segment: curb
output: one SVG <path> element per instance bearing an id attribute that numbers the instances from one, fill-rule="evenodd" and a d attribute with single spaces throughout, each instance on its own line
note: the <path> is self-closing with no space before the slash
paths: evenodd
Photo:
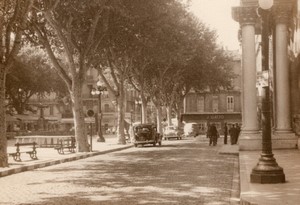
<path id="1" fill-rule="evenodd" d="M 239 205 L 240 203 L 240 182 L 239 165 L 239 159 L 235 159 L 234 164 L 234 170 L 232 184 L 230 200 L 230 205 Z"/>
<path id="2" fill-rule="evenodd" d="M 43 162 L 37 164 L 24 166 L 3 171 L 0 171 L 0 177 L 2 177 L 10 175 L 32 170 L 49 166 L 54 165 L 60 164 L 62 163 L 69 162 L 86 158 L 104 154 L 114 152 L 124 150 L 133 147 L 133 145 L 128 145 L 128 146 L 117 148 L 112 149 L 103 151 L 100 151 L 89 153 L 80 154 L 80 155 L 57 160 L 54 159 L 53 161 Z"/>

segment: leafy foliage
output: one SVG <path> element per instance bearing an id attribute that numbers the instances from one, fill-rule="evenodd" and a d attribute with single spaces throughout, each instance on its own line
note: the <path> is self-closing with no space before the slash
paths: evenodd
<path id="1" fill-rule="evenodd" d="M 37 95 L 42 98 L 52 93 L 56 93 L 58 95 L 66 95 L 67 92 L 66 87 L 58 76 L 54 69 L 50 65 L 46 53 L 41 49 L 37 47 L 32 47 L 28 45 L 22 48 L 18 56 L 18 60 L 14 62 L 13 69 L 7 74 L 6 89 L 6 94 L 9 101 L 9 106 L 14 108 L 18 114 L 23 114 L 26 110 L 30 111 L 34 110 L 28 105 L 28 99 L 34 95 Z"/>

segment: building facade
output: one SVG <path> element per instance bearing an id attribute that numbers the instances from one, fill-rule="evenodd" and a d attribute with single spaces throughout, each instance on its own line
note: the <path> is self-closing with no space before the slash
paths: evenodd
<path id="1" fill-rule="evenodd" d="M 73 132 L 74 123 L 71 103 L 67 97 L 60 99 L 53 93 L 43 98 L 36 96 L 31 97 L 29 103 L 36 112 L 29 112 L 22 115 L 15 114 L 12 116 L 7 114 L 7 133 L 8 137 L 12 137 L 16 135 L 24 135 L 34 133 L 51 133 L 64 134 Z M 117 108 L 115 97 L 109 92 L 103 93 L 101 96 L 101 103 L 99 103 L 99 96 L 93 96 L 91 90 L 95 88 L 98 80 L 98 71 L 94 69 L 90 69 L 87 73 L 85 82 L 83 88 L 82 96 L 83 98 L 83 109 L 86 114 L 88 110 L 92 110 L 97 114 L 101 108 L 102 118 L 102 128 L 103 132 L 111 133 L 115 131 L 117 126 Z M 131 123 L 135 121 L 140 121 L 141 108 L 135 102 L 138 97 L 137 91 L 127 89 L 125 99 L 125 120 L 127 123 Z M 95 123 L 95 119 L 91 119 L 86 116 L 86 127 Z"/>
<path id="2" fill-rule="evenodd" d="M 184 102 L 184 112 L 182 115 L 182 119 L 183 123 L 187 123 L 194 122 L 198 124 L 202 134 L 205 134 L 207 129 L 207 124 L 214 123 L 219 131 L 222 135 L 225 122 L 229 125 L 238 123 L 240 125 L 242 124 L 241 109 L 241 68 L 240 55 L 238 51 L 230 51 L 231 55 L 233 56 L 233 60 L 230 65 L 234 73 L 237 77 L 232 80 L 232 90 L 225 90 L 213 93 L 211 92 L 196 92 L 192 89 L 186 96 Z"/>

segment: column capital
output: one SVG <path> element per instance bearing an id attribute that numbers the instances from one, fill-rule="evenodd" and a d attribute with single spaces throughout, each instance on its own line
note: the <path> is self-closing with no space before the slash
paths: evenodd
<path id="1" fill-rule="evenodd" d="M 275 5 L 272 9 L 273 17 L 276 24 L 280 23 L 289 24 L 289 23 L 291 19 L 290 19 L 292 15 L 291 16 L 292 10 L 292 5 L 288 4 L 277 4 L 279 5 Z"/>
<path id="2" fill-rule="evenodd" d="M 242 26 L 245 25 L 255 25 L 257 21 L 258 16 L 257 13 L 257 7 L 249 6 L 244 7 L 242 6 L 240 7 L 232 7 L 232 17 L 235 21 L 239 22 Z"/>

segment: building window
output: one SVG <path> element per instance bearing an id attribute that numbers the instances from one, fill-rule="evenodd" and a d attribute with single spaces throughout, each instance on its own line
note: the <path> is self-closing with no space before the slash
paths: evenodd
<path id="1" fill-rule="evenodd" d="M 227 96 L 227 111 L 233 112 L 234 110 L 234 97 L 232 96 Z"/>
<path id="2" fill-rule="evenodd" d="M 212 109 L 213 107 L 213 112 L 218 112 L 218 96 L 213 96 L 213 102 Z"/>
<path id="3" fill-rule="evenodd" d="M 104 107 L 104 112 L 110 112 L 109 104 L 105 104 Z"/>
<path id="4" fill-rule="evenodd" d="M 197 112 L 204 112 L 204 97 L 202 96 L 198 96 L 197 101 Z"/>
<path id="5" fill-rule="evenodd" d="M 187 105 L 187 112 L 196 112 L 197 110 L 197 98 L 196 98 L 197 96 L 193 94 L 188 96 Z"/>

